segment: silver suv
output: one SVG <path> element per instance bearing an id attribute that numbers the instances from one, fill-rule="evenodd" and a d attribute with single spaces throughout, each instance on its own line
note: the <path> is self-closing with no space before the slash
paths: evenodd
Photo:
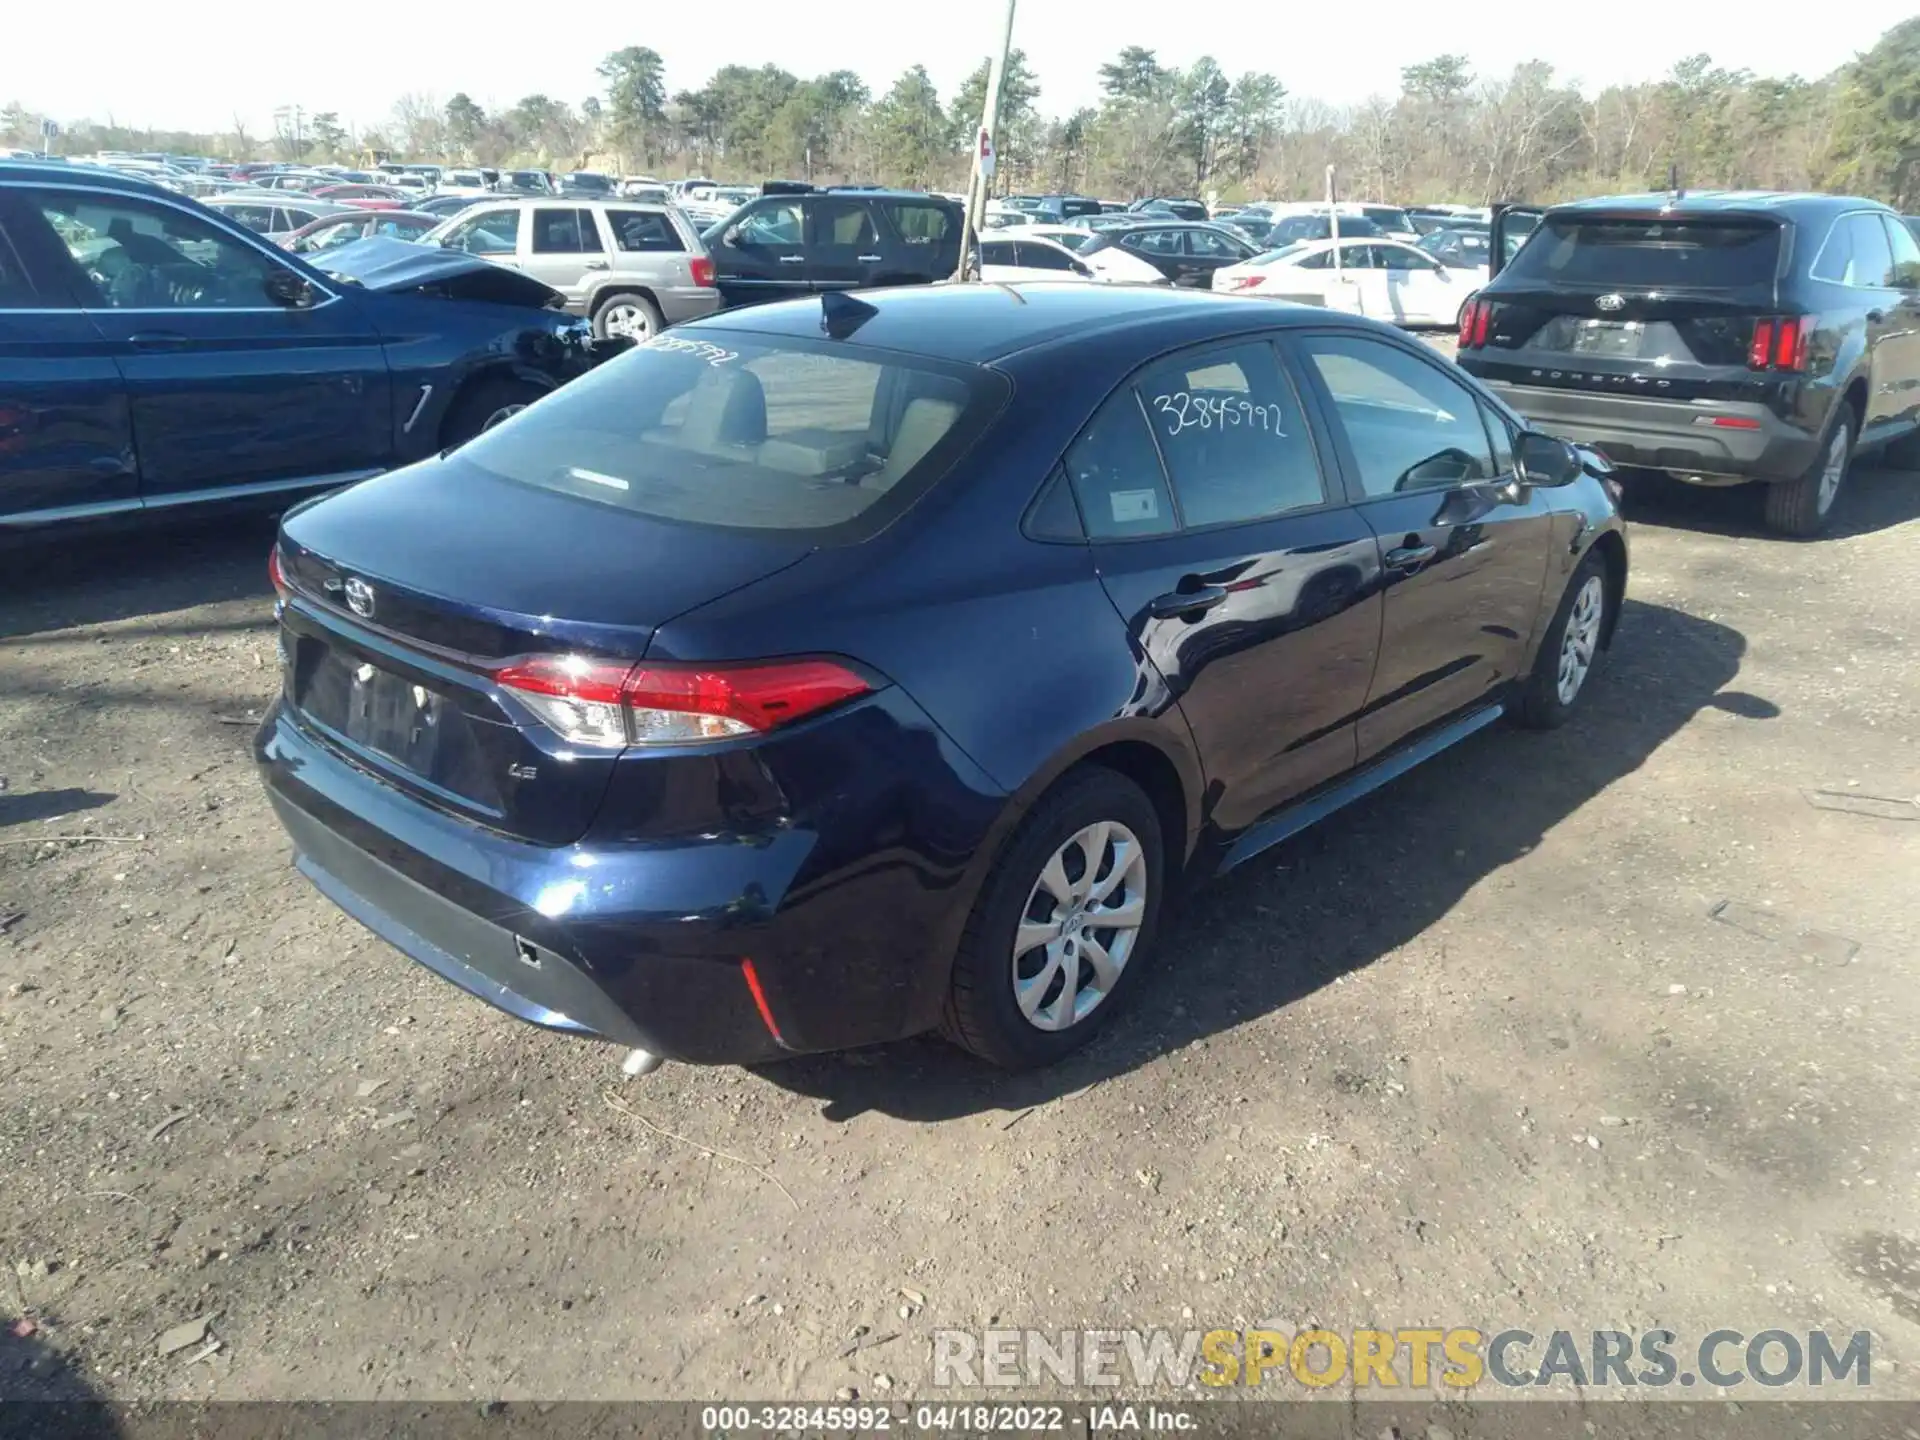
<path id="1" fill-rule="evenodd" d="M 482 200 L 421 237 L 421 242 L 474 254 L 522 271 L 560 291 L 572 313 L 590 317 L 596 335 L 645 339 L 666 326 L 708 315 L 720 307 L 720 293 L 714 286 L 714 267 L 697 232 L 676 207 L 646 203 L 557 199 Z"/>

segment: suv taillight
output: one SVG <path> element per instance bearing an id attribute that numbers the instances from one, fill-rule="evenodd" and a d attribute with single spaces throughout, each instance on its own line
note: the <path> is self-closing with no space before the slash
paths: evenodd
<path id="1" fill-rule="evenodd" d="M 1458 349 L 1473 349 L 1484 348 L 1488 342 L 1494 308 L 1493 302 L 1476 299 L 1468 301 L 1461 311 L 1457 343 Z"/>
<path id="2" fill-rule="evenodd" d="M 1811 326 L 1804 317 L 1761 317 L 1754 322 L 1747 363 L 1750 369 L 1801 372 L 1806 369 Z"/>
<path id="3" fill-rule="evenodd" d="M 690 272 L 692 283 L 700 287 L 711 287 L 715 280 L 715 266 L 713 260 L 709 257 L 702 255 L 690 259 Z"/>
<path id="4" fill-rule="evenodd" d="M 799 660 L 705 666 L 611 661 L 578 656 L 537 656 L 518 659 L 495 671 L 492 677 L 551 729 L 573 744 L 611 749 L 627 746 L 687 744 L 765 732 L 869 692 L 873 687 L 862 676 L 831 660 Z"/>

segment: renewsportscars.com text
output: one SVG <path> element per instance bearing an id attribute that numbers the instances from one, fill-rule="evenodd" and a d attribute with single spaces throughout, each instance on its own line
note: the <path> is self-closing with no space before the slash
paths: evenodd
<path id="1" fill-rule="evenodd" d="M 933 1351 L 934 1386 L 1014 1388 L 1051 1384 L 1081 1387 L 1298 1387 L 1310 1391 L 1342 1386 L 1371 1390 L 1577 1387 L 1646 1390 L 1759 1387 L 1864 1388 L 1871 1384 L 1871 1333 L 1715 1330 L 1690 1343 L 1671 1331 L 1481 1329 L 1425 1328 L 1333 1330 L 1037 1330 L 935 1331 Z"/>

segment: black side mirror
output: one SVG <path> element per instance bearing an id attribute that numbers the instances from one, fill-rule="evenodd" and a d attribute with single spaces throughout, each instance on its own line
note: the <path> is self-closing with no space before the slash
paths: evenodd
<path id="1" fill-rule="evenodd" d="M 1536 431 L 1527 431 L 1519 437 L 1515 452 L 1519 476 L 1527 484 L 1544 487 L 1554 487 L 1568 485 L 1578 478 L 1584 468 L 1580 454 L 1571 443 Z"/>
<path id="2" fill-rule="evenodd" d="M 308 280 L 292 271 L 276 269 L 269 277 L 265 286 L 268 296 L 276 303 L 290 309 L 310 309 L 315 302 L 316 294 L 314 287 Z"/>

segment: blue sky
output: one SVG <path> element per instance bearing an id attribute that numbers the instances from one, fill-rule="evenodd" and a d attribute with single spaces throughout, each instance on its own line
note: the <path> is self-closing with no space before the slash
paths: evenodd
<path id="1" fill-rule="evenodd" d="M 1002 11 L 996 2 L 967 10 L 948 3 L 860 6 L 755 0 L 653 5 L 429 5 L 351 0 L 293 7 L 273 0 L 103 0 L 80 11 L 44 0 L 14 0 L 0 33 L 0 98 L 68 118 L 107 118 L 141 126 L 226 129 L 237 112 L 260 134 L 278 104 L 296 103 L 361 124 L 385 119 L 397 94 L 412 91 L 443 100 L 462 89 L 490 107 L 539 91 L 575 103 L 599 87 L 594 67 L 605 53 L 626 44 L 648 44 L 665 56 L 671 89 L 695 88 L 723 63 L 775 63 L 803 75 L 844 67 L 858 71 L 878 91 L 913 63 L 924 63 L 946 94 L 992 45 Z M 1184 64 L 1211 52 L 1232 75 L 1248 69 L 1272 71 L 1294 93 L 1344 105 L 1395 89 L 1400 67 L 1448 51 L 1465 53 L 1480 76 L 1499 76 L 1521 60 L 1541 57 L 1591 90 L 1609 83 L 1656 78 L 1687 53 L 1706 51 L 1721 65 L 1769 74 L 1821 75 L 1868 47 L 1885 29 L 1912 13 L 1912 0 L 1852 0 L 1808 24 L 1808 11 L 1723 0 L 1608 0 L 1603 4 L 1440 3 L 1436 0 L 1217 1 L 1200 7 L 1122 0 L 1021 0 L 1015 33 L 1041 77 L 1043 110 L 1061 112 L 1097 98 L 1097 66 L 1129 42 L 1157 49 L 1163 62 Z"/>

